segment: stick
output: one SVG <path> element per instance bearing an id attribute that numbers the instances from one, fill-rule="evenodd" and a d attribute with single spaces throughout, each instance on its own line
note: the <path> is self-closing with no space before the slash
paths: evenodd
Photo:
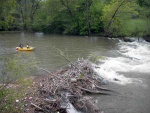
<path id="1" fill-rule="evenodd" d="M 41 110 L 42 110 L 42 108 L 32 103 L 30 104 L 37 108 Z"/>
<path id="2" fill-rule="evenodd" d="M 88 89 L 84 88 L 78 86 L 78 88 L 85 91 L 90 93 L 101 94 L 105 95 L 109 95 L 111 94 L 101 92 L 99 91 L 92 91 Z"/>

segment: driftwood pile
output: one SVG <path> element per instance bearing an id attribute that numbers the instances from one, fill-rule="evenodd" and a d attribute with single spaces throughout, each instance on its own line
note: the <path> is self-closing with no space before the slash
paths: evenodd
<path id="1" fill-rule="evenodd" d="M 48 75 L 40 79 L 36 82 L 36 91 L 34 94 L 34 98 L 31 102 L 31 104 L 33 112 L 38 113 L 82 113 L 101 113 L 100 111 L 92 101 L 92 98 L 86 94 L 92 93 L 93 94 L 108 94 L 107 91 L 110 91 L 106 89 L 101 87 L 102 83 L 100 77 L 94 72 L 90 63 L 86 60 L 78 60 L 78 61 L 73 64 L 73 63 L 70 64 L 64 68 L 60 69 L 55 72 L 51 73 L 47 71 Z"/>

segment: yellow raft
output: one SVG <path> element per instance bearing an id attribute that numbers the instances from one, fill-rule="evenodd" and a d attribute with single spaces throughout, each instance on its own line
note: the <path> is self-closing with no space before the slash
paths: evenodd
<path id="1" fill-rule="evenodd" d="M 30 48 L 25 47 L 21 48 L 22 47 L 16 47 L 16 50 L 21 51 L 33 51 L 34 49 L 34 47 L 28 47 Z"/>

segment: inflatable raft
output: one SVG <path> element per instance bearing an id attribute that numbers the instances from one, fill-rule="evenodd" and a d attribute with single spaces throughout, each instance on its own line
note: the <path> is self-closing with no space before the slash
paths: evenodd
<path id="1" fill-rule="evenodd" d="M 16 47 L 16 50 L 21 51 L 33 51 L 34 49 L 34 47 L 28 47 L 30 48 L 25 47 L 21 48 L 22 47 Z"/>

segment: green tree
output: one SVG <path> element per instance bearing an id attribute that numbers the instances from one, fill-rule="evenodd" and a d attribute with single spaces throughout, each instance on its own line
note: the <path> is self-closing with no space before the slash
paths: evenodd
<path id="1" fill-rule="evenodd" d="M 100 33 L 104 32 L 103 26 L 104 28 L 103 23 L 104 22 L 100 20 L 101 15 L 102 17 L 102 12 L 104 5 L 104 3 L 99 1 L 100 0 L 95 0 L 92 4 L 90 8 L 90 24 L 91 28 L 90 28 L 92 33 L 96 34 L 95 33 L 97 34 Z"/>
<path id="2" fill-rule="evenodd" d="M 46 1 L 41 1 L 40 5 L 41 3 L 41 6 L 39 10 L 38 8 L 37 14 L 35 16 L 35 20 L 33 24 L 35 30 L 40 31 L 42 31 L 48 33 L 60 33 L 60 30 L 62 30 L 61 27 L 62 29 L 61 18 L 63 17 L 59 16 L 60 14 L 61 9 L 62 11 L 61 5 L 59 0 L 48 0 Z"/>
<path id="3" fill-rule="evenodd" d="M 10 30 L 13 25 L 14 25 L 15 21 L 14 8 L 16 4 L 16 0 L 1 0 L 0 3 L 0 30 Z"/>
<path id="4" fill-rule="evenodd" d="M 34 17 L 36 13 L 38 8 L 40 7 L 39 5 L 41 1 L 42 0 L 17 0 L 17 5 L 16 10 L 19 14 L 20 16 L 20 21 L 21 19 L 20 23 L 20 27 L 24 30 L 28 30 L 33 31 L 33 27 Z"/>
<path id="5" fill-rule="evenodd" d="M 101 18 L 104 23 L 105 33 L 105 35 L 112 36 L 121 36 L 123 35 L 124 36 L 125 34 L 124 29 L 124 25 L 125 27 L 126 22 L 132 18 L 132 15 L 137 15 L 138 13 L 136 9 L 137 9 L 138 5 L 137 6 L 136 1 L 132 0 L 133 1 L 129 0 L 113 0 L 109 3 L 111 4 L 106 4 L 103 10 L 103 14 L 102 18 Z"/>
<path id="6" fill-rule="evenodd" d="M 2 78 L 1 76 L 0 81 L 5 87 L 10 83 L 14 82 L 18 79 L 24 76 L 24 77 L 28 77 L 29 73 L 33 70 L 31 69 L 35 69 L 37 66 L 36 67 L 36 62 L 33 56 L 28 55 L 24 54 L 25 55 L 17 54 L 15 56 L 14 54 L 11 58 L 8 56 L 1 57 L 2 65 L 3 69 L 2 67 Z M 23 58 L 25 57 L 29 58 L 27 59 Z"/>
<path id="7" fill-rule="evenodd" d="M 140 7 L 139 14 L 140 12 L 140 18 L 144 20 L 145 20 L 146 24 L 146 29 L 143 30 L 145 30 L 144 35 L 150 35 L 150 1 L 148 0 L 137 0 L 138 3 Z"/>
<path id="8" fill-rule="evenodd" d="M 34 22 L 34 28 L 37 30 L 41 30 L 48 33 L 57 33 L 66 34 L 83 35 L 87 35 L 93 33 L 98 33 L 99 31 L 103 31 L 102 28 L 102 21 L 99 19 L 102 14 L 103 2 L 101 2 L 98 0 L 93 1 L 91 0 L 76 0 L 72 1 L 68 0 L 49 0 L 45 1 L 42 1 L 41 4 L 42 7 L 39 9 Z"/>
<path id="9" fill-rule="evenodd" d="M 11 55 L 11 59 L 9 56 L 5 56 L 1 57 L 1 61 L 0 64 L 2 68 L 1 74 L 2 72 L 2 74 L 0 78 L 0 112 L 3 113 L 19 113 L 23 112 L 24 109 L 21 109 L 24 107 L 22 107 L 25 103 L 22 101 L 21 101 L 24 97 L 26 92 L 28 91 L 31 86 L 33 82 L 33 81 L 29 76 L 29 74 L 34 67 L 36 67 L 36 63 L 34 57 L 30 56 L 23 54 L 25 55 L 19 54 L 14 54 L 16 55 Z M 16 100 L 20 101 L 16 103 Z M 17 110 L 16 108 L 17 106 Z"/>

